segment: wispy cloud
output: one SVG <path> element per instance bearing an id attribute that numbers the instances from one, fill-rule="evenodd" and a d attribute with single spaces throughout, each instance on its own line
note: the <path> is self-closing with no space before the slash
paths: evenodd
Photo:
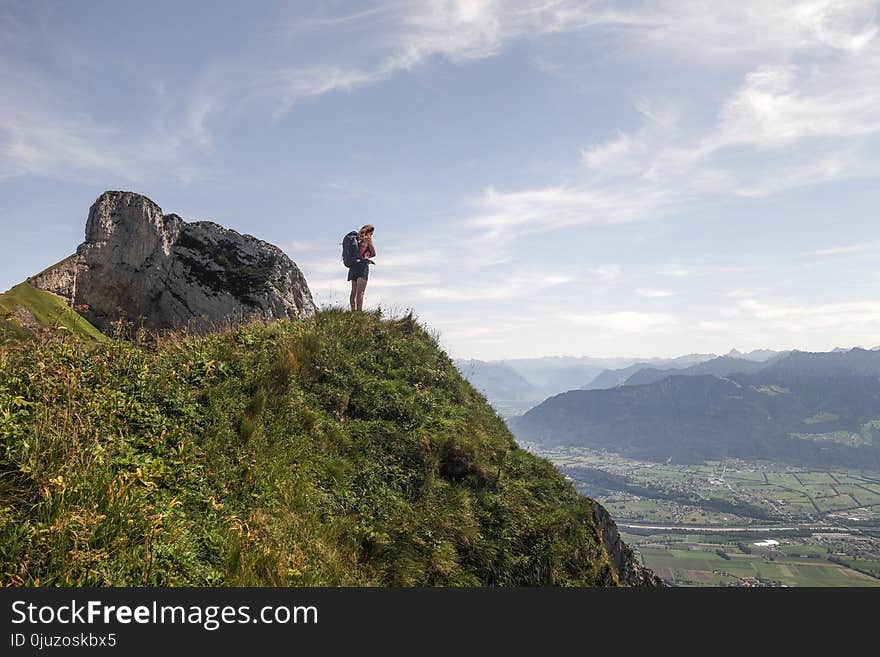
<path id="1" fill-rule="evenodd" d="M 799 334 L 806 331 L 844 328 L 853 329 L 871 328 L 880 331 L 880 302 L 872 300 L 854 301 L 808 305 L 781 301 L 763 301 L 755 299 L 743 299 L 737 303 L 732 316 L 753 318 L 766 323 L 770 328 Z"/>
<path id="2" fill-rule="evenodd" d="M 485 277 L 481 277 L 481 283 L 472 285 L 462 284 L 425 287 L 417 291 L 420 298 L 433 300 L 467 302 L 482 302 L 495 300 L 533 298 L 546 292 L 550 289 L 576 282 L 575 277 L 554 273 L 544 273 L 534 272 L 529 275 L 520 275 L 514 276 L 502 275 L 487 284 Z"/>
<path id="3" fill-rule="evenodd" d="M 641 288 L 636 290 L 637 294 L 643 297 L 650 298 L 666 298 L 675 296 L 679 293 L 670 290 L 654 289 L 645 289 Z"/>
<path id="4" fill-rule="evenodd" d="M 741 273 L 753 270 L 753 266 L 737 265 L 707 264 L 703 262 L 695 262 L 693 263 L 671 263 L 658 267 L 654 270 L 657 274 L 679 278 L 686 278 L 704 276 L 715 276 L 719 274 Z"/>
<path id="5" fill-rule="evenodd" d="M 634 101 L 633 110 L 644 119 L 636 130 L 619 130 L 610 138 L 582 148 L 583 175 L 559 185 L 521 190 L 488 188 L 475 204 L 478 209 L 468 222 L 492 238 L 548 231 L 570 225 L 654 220 L 703 205 L 742 197 L 755 199 L 802 187 L 851 178 L 880 177 L 880 162 L 875 147 L 880 136 L 880 87 L 875 83 L 880 67 L 876 1 L 766 3 L 748 2 L 707 8 L 699 2 L 655 3 L 651 9 L 633 10 L 639 36 L 653 49 L 673 51 L 686 45 L 692 59 L 735 56 L 735 67 L 746 67 L 739 83 L 717 102 L 714 120 L 708 123 L 701 117 L 689 117 L 686 106 L 677 107 L 667 100 L 642 97 Z"/>
<path id="6" fill-rule="evenodd" d="M 575 0 L 556 0 L 550 3 L 539 0 L 431 0 L 427 2 L 397 2 L 380 4 L 346 15 L 292 20 L 286 26 L 286 32 L 296 34 L 343 32 L 359 43 L 359 59 L 369 62 L 358 66 L 302 63 L 271 68 L 259 67 L 241 68 L 232 72 L 227 66 L 215 76 L 211 85 L 226 104 L 267 100 L 274 105 L 273 115 L 277 118 L 286 114 L 298 102 L 336 91 L 348 92 L 383 82 L 397 74 L 411 71 L 436 58 L 459 64 L 475 60 L 498 56 L 512 43 L 520 39 L 585 30 L 592 27 L 614 27 L 650 25 L 654 19 L 642 14 L 583 4 Z"/>
<path id="7" fill-rule="evenodd" d="M 660 188 L 629 190 L 606 189 L 571 185 L 511 192 L 500 192 L 490 187 L 476 203 L 480 212 L 466 221 L 469 226 L 484 231 L 484 239 L 509 240 L 528 234 L 544 232 L 577 225 L 593 223 L 626 223 L 656 215 L 663 207 L 669 195 Z"/>
<path id="8" fill-rule="evenodd" d="M 745 288 L 741 287 L 740 288 L 736 288 L 725 293 L 722 296 L 729 298 L 747 298 L 752 297 L 761 292 L 766 291 L 763 289 Z"/>
<path id="9" fill-rule="evenodd" d="M 679 323 L 674 315 L 663 313 L 649 313 L 637 311 L 612 311 L 610 312 L 571 313 L 558 313 L 558 319 L 564 322 L 580 325 L 589 326 L 609 331 L 627 334 L 642 333 L 648 333 L 669 329 Z"/>
<path id="10" fill-rule="evenodd" d="M 305 253 L 310 253 L 327 248 L 325 244 L 316 240 L 289 240 L 279 245 L 281 249 L 294 259 L 300 258 Z"/>
<path id="11" fill-rule="evenodd" d="M 599 277 L 600 279 L 608 281 L 616 279 L 620 277 L 622 273 L 622 269 L 617 265 L 605 265 L 590 269 L 590 272 Z"/>
<path id="12" fill-rule="evenodd" d="M 871 45 L 877 35 L 877 9 L 875 0 L 800 0 L 781 2 L 768 2 L 760 0 L 743 0 L 734 4 L 716 3 L 707 4 L 699 0 L 662 0 L 651 5 L 656 21 L 654 28 L 644 32 L 641 36 L 667 48 L 681 50 L 691 55 L 698 50 L 703 57 L 743 58 L 758 55 L 780 55 L 798 51 L 826 48 L 846 52 L 859 52 Z"/>
<path id="13" fill-rule="evenodd" d="M 68 181 L 103 185 L 109 180 L 145 183 L 170 176 L 185 182 L 203 178 L 211 168 L 204 162 L 205 135 L 193 122 L 193 116 L 185 115 L 181 123 L 169 125 L 157 117 L 153 127 L 145 133 L 133 131 L 122 124 L 98 120 L 80 110 L 76 101 L 60 93 L 58 84 L 32 67 L 23 64 L 13 65 L 0 59 L 0 83 L 6 99 L 0 106 L 0 180 L 32 175 Z"/>
<path id="14" fill-rule="evenodd" d="M 682 0 L 618 7 L 575 0 L 433 0 L 371 4 L 347 15 L 325 15 L 289 21 L 253 54 L 232 62 L 217 58 L 194 79 L 183 99 L 168 100 L 147 123 L 152 129 L 134 135 L 130 127 L 99 121 L 82 101 L 58 91 L 58 80 L 40 79 L 40 71 L 0 69 L 6 100 L 0 119 L 1 178 L 32 174 L 64 178 L 105 179 L 109 171 L 139 179 L 171 174 L 185 181 L 204 176 L 219 120 L 260 104 L 274 117 L 283 117 L 296 103 L 334 92 L 352 92 L 415 69 L 436 58 L 459 64 L 500 55 L 516 41 L 590 30 L 612 32 L 648 48 L 689 50 L 695 58 L 710 54 L 779 58 L 794 52 L 833 51 L 844 56 L 820 65 L 802 90 L 796 86 L 800 72 L 789 64 L 761 65 L 748 74 L 745 85 L 723 104 L 717 129 L 689 148 L 657 138 L 657 130 L 669 132 L 678 113 L 642 97 L 635 107 L 653 126 L 635 134 L 620 132 L 611 140 L 583 148 L 583 159 L 595 174 L 632 177 L 626 190 L 577 182 L 523 192 L 488 189 L 481 202 L 484 211 L 472 220 L 488 231 L 529 232 L 541 221 L 550 229 L 579 223 L 629 221 L 656 215 L 689 197 L 681 189 L 671 194 L 662 186 L 664 175 L 675 171 L 706 186 L 724 187 L 730 180 L 694 170 L 695 163 L 734 145 L 749 145 L 756 148 L 787 144 L 804 138 L 873 136 L 878 130 L 876 65 L 855 65 L 857 56 L 877 53 L 876 1 L 806 0 L 774 4 L 749 0 L 729 6 Z M 290 35 L 346 34 L 345 57 L 305 56 L 290 49 Z M 808 173 L 791 166 L 791 185 L 838 177 L 857 171 L 858 158 L 834 167 L 833 151 L 825 154 L 826 165 Z M 0 33 L 7 44 L 27 43 L 27 33 L 9 12 L 4 12 Z M 768 194 L 782 188 L 735 180 L 746 195 Z"/>
<path id="15" fill-rule="evenodd" d="M 863 242 L 865 243 L 854 244 L 823 249 L 809 251 L 803 254 L 807 256 L 829 256 L 842 255 L 880 251 L 880 242 Z"/>

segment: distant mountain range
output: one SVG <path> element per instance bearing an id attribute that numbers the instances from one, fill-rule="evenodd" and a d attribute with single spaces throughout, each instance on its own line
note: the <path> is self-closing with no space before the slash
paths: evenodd
<path id="1" fill-rule="evenodd" d="M 631 377 L 642 370 L 648 369 L 657 371 L 661 368 L 668 370 L 677 370 L 689 367 L 717 357 L 713 354 L 692 354 L 672 359 L 652 359 L 648 361 L 642 360 L 620 369 L 607 369 L 602 371 L 590 382 L 579 387 L 583 389 L 605 389 L 626 384 Z"/>
<path id="2" fill-rule="evenodd" d="M 638 371 L 627 379 L 622 385 L 643 385 L 660 381 L 672 375 L 691 375 L 708 374 L 718 376 L 727 376 L 738 373 L 749 373 L 756 372 L 766 367 L 769 361 L 765 362 L 727 356 L 722 356 L 680 369 L 666 369 L 646 368 Z M 772 358 L 779 358 L 778 354 Z"/>
<path id="3" fill-rule="evenodd" d="M 510 415 L 523 412 L 550 396 L 547 388 L 533 384 L 512 368 L 502 363 L 477 360 L 456 360 L 455 364 L 462 376 L 466 379 L 489 400 L 498 412 L 504 415 Z"/>
<path id="4" fill-rule="evenodd" d="M 609 368 L 623 368 L 640 359 L 634 358 L 610 358 L 566 357 L 527 358 L 490 361 L 470 359 L 455 359 L 455 364 L 464 377 L 487 398 L 496 410 L 505 416 L 515 415 L 525 411 L 551 396 L 582 386 L 584 382 L 592 380 L 601 372 Z M 663 366 L 669 361 L 665 359 L 644 359 L 640 367 Z"/>
<path id="5" fill-rule="evenodd" d="M 498 411 L 506 417 L 523 413 L 551 396 L 574 389 L 599 389 L 640 382 L 640 379 L 629 380 L 644 369 L 651 372 L 638 375 L 646 382 L 663 378 L 675 369 L 686 373 L 727 373 L 735 371 L 752 371 L 755 367 L 752 363 L 726 367 L 723 360 L 711 366 L 704 372 L 698 369 L 687 369 L 718 359 L 736 359 L 746 361 L 761 362 L 779 353 L 768 350 L 758 350 L 745 354 L 734 349 L 725 356 L 719 357 L 714 354 L 690 354 L 674 358 L 660 358 L 610 357 L 606 358 L 565 356 L 487 361 L 472 359 L 457 359 L 455 364 L 464 377 L 487 398 Z"/>
<path id="6" fill-rule="evenodd" d="M 642 361 L 618 370 L 605 370 L 589 383 L 580 387 L 587 390 L 612 388 L 621 385 L 637 385 L 661 380 L 674 373 L 687 374 L 713 374 L 724 375 L 736 372 L 748 372 L 756 370 L 771 358 L 778 356 L 780 352 L 769 350 L 755 350 L 744 354 L 733 348 L 726 356 L 717 356 L 713 354 L 692 354 L 657 362 L 648 362 Z"/>
<path id="7" fill-rule="evenodd" d="M 580 445 L 658 461 L 695 462 L 725 457 L 760 458 L 801 464 L 842 465 L 853 467 L 880 467 L 880 351 L 859 349 L 824 353 L 794 352 L 774 356 L 756 370 L 725 374 L 691 372 L 666 374 L 664 378 L 641 385 L 625 385 L 603 390 L 575 390 L 552 397 L 509 423 L 519 439 L 551 445 L 563 444 Z M 722 357 L 706 363 L 703 369 L 745 368 L 744 359 Z"/>
<path id="8" fill-rule="evenodd" d="M 606 368 L 618 368 L 627 366 L 638 360 L 634 358 L 614 358 L 568 357 L 551 357 L 494 361 L 511 368 L 529 381 L 553 394 L 577 388 L 589 381 Z"/>

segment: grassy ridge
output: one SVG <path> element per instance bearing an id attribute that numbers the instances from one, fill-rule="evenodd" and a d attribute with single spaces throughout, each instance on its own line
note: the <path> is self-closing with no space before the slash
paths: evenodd
<path id="1" fill-rule="evenodd" d="M 0 576 L 4 585 L 590 585 L 618 582 L 593 521 L 591 501 L 577 495 L 549 463 L 517 448 L 506 428 L 485 401 L 459 374 L 435 341 L 411 316 L 384 321 L 378 314 L 324 310 L 308 321 L 255 324 L 202 337 L 173 334 L 159 338 L 146 334 L 90 346 L 64 337 L 47 337 L 28 347 L 0 349 Z"/>
<path id="2" fill-rule="evenodd" d="M 87 341 L 102 341 L 106 338 L 100 331 L 73 310 L 61 298 L 25 283 L 21 283 L 0 295 L 0 344 L 4 344 L 31 339 L 35 333 L 10 316 L 18 307 L 26 309 L 42 327 L 60 329 Z"/>

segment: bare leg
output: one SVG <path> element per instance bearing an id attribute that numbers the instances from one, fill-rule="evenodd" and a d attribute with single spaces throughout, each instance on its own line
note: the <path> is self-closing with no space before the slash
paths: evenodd
<path id="1" fill-rule="evenodd" d="M 351 280 L 350 306 L 352 311 L 356 310 L 357 289 L 358 279 Z"/>
<path id="2" fill-rule="evenodd" d="M 361 311 L 363 306 L 363 302 L 364 292 L 367 285 L 367 278 L 356 278 L 357 287 L 356 302 L 357 310 Z"/>

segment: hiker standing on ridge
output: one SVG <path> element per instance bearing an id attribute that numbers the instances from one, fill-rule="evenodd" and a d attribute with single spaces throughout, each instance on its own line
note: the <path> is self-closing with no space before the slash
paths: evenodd
<path id="1" fill-rule="evenodd" d="M 376 251 L 373 242 L 374 227 L 367 223 L 357 233 L 351 232 L 344 238 L 343 253 L 343 260 L 349 268 L 348 279 L 351 283 L 350 305 L 352 310 L 362 310 L 364 293 L 367 284 L 370 264 L 374 264 L 370 258 L 375 257 Z M 353 252 L 355 238 L 357 246 L 357 254 L 352 260 L 351 256 L 346 262 L 346 248 Z"/>

